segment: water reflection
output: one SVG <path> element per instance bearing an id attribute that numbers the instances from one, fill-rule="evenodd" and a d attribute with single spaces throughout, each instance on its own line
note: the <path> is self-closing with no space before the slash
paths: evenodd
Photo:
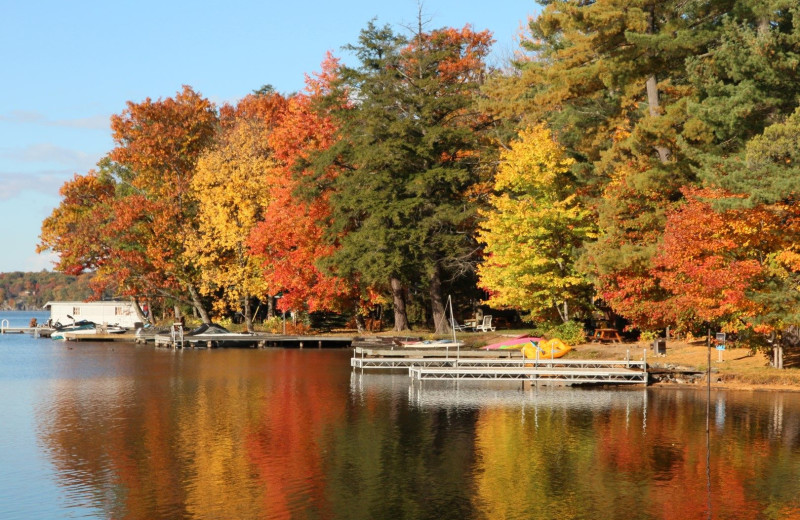
<path id="1" fill-rule="evenodd" d="M 347 351 L 222 350 L 176 352 L 98 344 L 78 351 L 62 349 L 55 353 L 56 376 L 43 381 L 35 414 L 40 444 L 63 491 L 62 517 L 93 510 L 96 518 L 448 518 L 459 519 L 532 518 L 706 518 L 800 517 L 800 396 L 792 394 L 712 393 L 712 429 L 706 453 L 705 392 L 656 389 L 589 390 L 544 387 L 523 389 L 504 382 L 490 388 L 474 382 L 412 384 L 404 373 L 376 374 L 349 370 Z"/>

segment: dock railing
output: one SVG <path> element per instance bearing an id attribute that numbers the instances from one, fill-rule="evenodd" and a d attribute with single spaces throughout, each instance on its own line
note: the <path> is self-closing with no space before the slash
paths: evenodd
<path id="1" fill-rule="evenodd" d="M 173 348 L 184 348 L 184 332 L 182 323 L 177 322 L 172 324 L 171 331 L 171 336 L 172 344 Z"/>

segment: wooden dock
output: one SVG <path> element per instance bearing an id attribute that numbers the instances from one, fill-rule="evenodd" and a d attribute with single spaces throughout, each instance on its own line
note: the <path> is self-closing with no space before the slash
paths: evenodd
<path id="1" fill-rule="evenodd" d="M 53 331 L 54 330 L 46 327 L 0 327 L 0 334 L 26 334 L 26 333 L 34 335 L 36 337 L 48 338 Z"/>
<path id="2" fill-rule="evenodd" d="M 336 336 L 279 335 L 264 333 L 254 333 L 249 335 L 245 334 L 213 334 L 194 336 L 184 335 L 182 340 L 169 334 L 156 334 L 154 338 L 156 347 L 177 348 L 216 348 L 221 346 L 230 347 L 253 348 L 279 347 L 290 348 L 343 348 L 350 347 L 353 337 Z"/>
<path id="3" fill-rule="evenodd" d="M 68 341 L 90 341 L 113 342 L 134 342 L 136 338 L 135 333 L 131 332 L 132 333 L 97 333 L 91 334 L 71 332 L 64 332 L 64 339 Z"/>

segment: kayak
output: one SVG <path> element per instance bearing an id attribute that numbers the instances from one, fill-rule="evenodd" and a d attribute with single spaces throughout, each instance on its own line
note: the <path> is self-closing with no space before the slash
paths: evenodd
<path id="1" fill-rule="evenodd" d="M 526 336 L 524 335 L 481 347 L 481 349 L 488 350 L 503 350 L 514 349 L 518 350 L 532 343 L 537 344 L 542 341 L 542 338 Z"/>
<path id="2" fill-rule="evenodd" d="M 537 359 L 537 350 L 539 359 L 553 359 L 562 357 L 573 349 L 557 338 L 553 338 L 553 339 L 542 341 L 537 344 L 530 343 L 522 348 L 524 357 L 528 359 Z"/>

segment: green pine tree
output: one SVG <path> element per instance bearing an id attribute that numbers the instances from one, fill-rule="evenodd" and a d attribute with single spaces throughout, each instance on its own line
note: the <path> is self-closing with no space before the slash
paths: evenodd
<path id="1" fill-rule="evenodd" d="M 379 27 L 372 22 L 361 33 L 358 44 L 348 47 L 360 61 L 355 67 L 342 67 L 340 88 L 350 93 L 351 107 L 335 112 L 341 130 L 338 143 L 316 160 L 321 169 L 333 164 L 343 167 L 333 186 L 332 204 L 335 235 L 341 246 L 332 261 L 340 274 L 357 275 L 369 285 L 392 288 L 396 331 L 408 328 L 404 296 L 409 287 L 428 291 L 436 330 L 443 333 L 447 329 L 441 288 L 444 277 L 456 277 L 473 269 L 477 250 L 473 235 L 476 205 L 467 192 L 479 179 L 477 152 L 480 142 L 480 121 L 474 109 L 474 98 L 483 77 L 484 61 L 491 43 L 489 33 L 450 29 L 419 32 L 409 39 L 397 34 L 389 26 Z"/>

